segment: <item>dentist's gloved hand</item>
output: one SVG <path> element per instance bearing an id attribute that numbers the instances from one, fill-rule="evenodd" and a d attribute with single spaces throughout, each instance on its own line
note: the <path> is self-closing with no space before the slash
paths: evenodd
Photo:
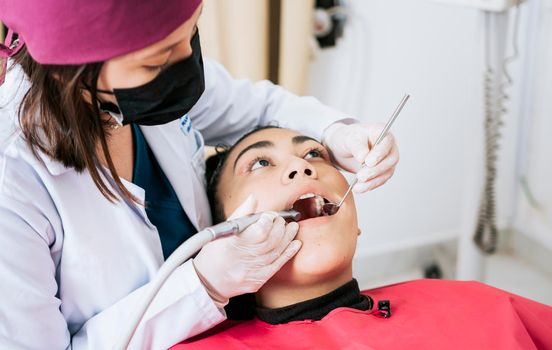
<path id="1" fill-rule="evenodd" d="M 336 164 L 345 170 L 351 172 L 356 173 L 358 180 L 357 184 L 353 187 L 353 191 L 359 193 L 374 189 L 385 183 L 393 174 L 396 166 L 399 160 L 399 152 L 393 136 L 390 132 L 377 146 L 373 147 L 373 145 L 384 128 L 385 124 L 379 123 L 351 124 L 349 125 L 337 122 L 331 125 L 325 130 L 322 140 L 324 145 L 329 149 Z M 362 167 L 363 163 L 367 166 Z"/>
<path id="2" fill-rule="evenodd" d="M 289 260 L 298 252 L 302 242 L 294 239 L 300 226 L 295 222 L 287 223 L 275 213 L 269 212 L 262 215 L 258 221 L 250 226 L 240 234 L 219 239 L 206 244 L 192 262 L 200 279 L 217 306 L 221 308 L 227 303 L 229 298 L 238 295 L 255 292 L 269 279 Z M 228 219 L 235 218 L 254 213 L 256 208 L 256 199 L 251 195 Z"/>

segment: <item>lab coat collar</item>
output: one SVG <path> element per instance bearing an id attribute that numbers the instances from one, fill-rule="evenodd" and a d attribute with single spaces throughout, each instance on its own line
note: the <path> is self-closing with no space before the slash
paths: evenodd
<path id="1" fill-rule="evenodd" d="M 13 65 L 13 61 L 9 61 L 5 84 L 2 87 L 4 94 L 0 94 L 0 104 L 2 110 L 0 115 L 3 119 L 0 128 L 6 127 L 6 135 L 0 135 L 6 137 L 6 146 L 7 152 L 10 152 L 8 144 L 19 143 L 16 148 L 11 148 L 15 152 L 21 152 L 15 149 L 28 150 L 34 160 L 37 158 L 28 147 L 22 131 L 19 126 L 19 107 L 25 95 L 30 87 L 30 83 L 27 77 L 19 65 Z M 56 176 L 71 170 L 71 168 L 66 168 L 62 163 L 55 160 L 42 151 L 37 150 L 38 159 L 45 167 L 51 175 Z"/>
<path id="2" fill-rule="evenodd" d="M 181 124 L 189 120 L 185 117 L 163 125 L 140 127 L 160 166 L 170 182 L 182 206 L 192 223 L 198 230 L 209 225 L 211 221 L 208 202 L 204 187 L 196 172 L 199 162 L 203 161 L 203 141 L 199 133 L 192 128 L 182 128 Z"/>
<path id="3" fill-rule="evenodd" d="M 49 173 L 53 176 L 58 176 L 75 169 L 66 167 L 60 162 L 51 158 L 50 156 L 45 153 L 41 151 L 37 151 L 40 159 L 47 169 Z"/>
<path id="4" fill-rule="evenodd" d="M 202 147 L 196 148 L 193 129 L 184 136 L 180 126 L 180 121 L 176 120 L 173 122 L 157 126 L 141 127 L 145 137 L 162 169 L 172 185 L 186 213 L 194 226 L 199 229 L 210 224 L 209 207 L 203 184 L 199 181 L 194 171 L 193 156 L 194 150 L 198 153 L 195 157 L 202 155 Z M 71 171 L 76 171 L 72 168 L 64 166 L 61 162 L 53 159 L 44 152 L 38 151 L 38 155 L 41 161 L 52 176 L 59 176 Z"/>
<path id="5" fill-rule="evenodd" d="M 8 155 L 16 156 L 20 155 L 27 159 L 27 161 L 34 163 L 37 162 L 41 163 L 52 176 L 57 176 L 74 169 L 65 167 L 62 163 L 52 158 L 44 152 L 38 149 L 36 150 L 36 154 L 29 148 L 21 130 L 14 127 L 13 133 L 8 136 L 4 143 L 0 142 L 0 148 L 4 148 L 4 152 Z"/>

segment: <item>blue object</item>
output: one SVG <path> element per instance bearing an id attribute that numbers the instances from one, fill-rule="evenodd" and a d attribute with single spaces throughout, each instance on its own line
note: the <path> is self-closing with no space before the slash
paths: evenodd
<path id="1" fill-rule="evenodd" d="M 143 134 L 138 125 L 132 124 L 134 141 L 135 159 L 133 173 L 133 183 L 145 190 L 145 202 L 146 206 L 145 210 L 148 217 L 152 224 L 156 226 L 160 237 L 163 253 L 165 259 L 182 243 L 197 232 L 190 220 L 183 209 L 172 186 L 162 170 L 153 153 L 146 141 Z"/>

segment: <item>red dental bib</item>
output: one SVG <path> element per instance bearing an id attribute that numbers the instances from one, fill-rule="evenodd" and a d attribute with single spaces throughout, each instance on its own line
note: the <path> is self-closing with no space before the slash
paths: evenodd
<path id="1" fill-rule="evenodd" d="M 377 310 L 362 311 L 348 308 L 335 309 L 319 321 L 296 321 L 285 324 L 271 325 L 256 319 L 248 321 L 227 321 L 207 332 L 176 345 L 172 350 L 197 349 L 221 349 L 225 350 L 238 349 L 420 349 L 552 349 L 552 307 L 547 306 L 477 282 L 434 280 L 416 280 L 362 292 L 373 297 L 376 305 L 379 300 L 390 300 L 392 316 L 388 318 L 377 317 Z"/>

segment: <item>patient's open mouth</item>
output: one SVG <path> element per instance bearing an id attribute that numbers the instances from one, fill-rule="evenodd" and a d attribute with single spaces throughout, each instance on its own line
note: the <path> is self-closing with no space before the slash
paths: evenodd
<path id="1" fill-rule="evenodd" d="M 319 195 L 311 193 L 307 193 L 299 197 L 299 199 L 294 202 L 292 208 L 300 213 L 301 215 L 300 221 L 323 216 L 329 216 L 333 214 L 326 213 L 324 209 L 324 204 L 331 202 L 329 200 Z"/>

